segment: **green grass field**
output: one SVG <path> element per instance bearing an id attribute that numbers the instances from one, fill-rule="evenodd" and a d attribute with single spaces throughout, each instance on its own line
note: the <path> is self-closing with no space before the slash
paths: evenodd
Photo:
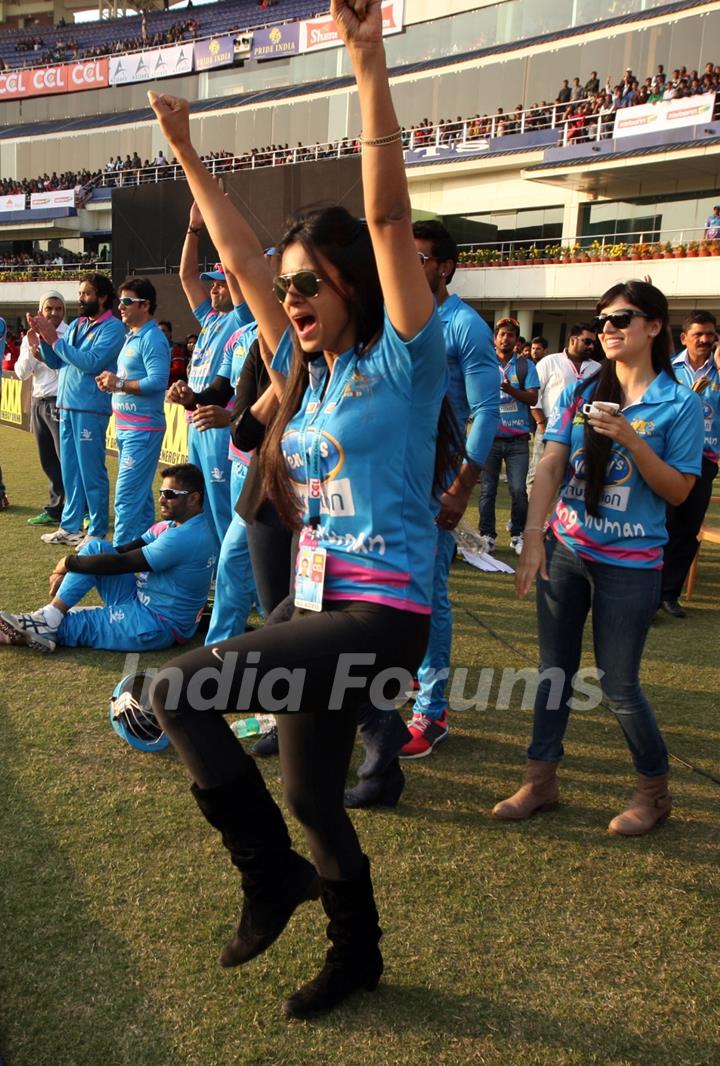
<path id="1" fill-rule="evenodd" d="M 108 722 L 108 699 L 123 670 L 124 654 L 61 650 L 51 657 L 0 646 L 0 1053 L 7 1066 L 386 1066 L 419 1064 L 707 1066 L 720 1063 L 718 990 L 719 785 L 674 763 L 675 812 L 667 825 L 639 841 L 611 837 L 605 827 L 622 806 L 632 781 L 629 757 L 617 724 L 603 709 L 574 714 L 567 738 L 560 809 L 515 826 L 496 823 L 488 812 L 520 779 L 531 718 L 516 694 L 509 709 L 498 708 L 494 686 L 486 709 L 457 712 L 451 718 L 451 739 L 432 757 L 407 767 L 408 785 L 397 810 L 357 812 L 355 821 L 373 863 L 387 971 L 377 993 L 360 995 L 334 1014 L 312 1024 L 288 1024 L 280 1017 L 279 1002 L 316 971 L 324 951 L 324 917 L 318 904 L 305 905 L 270 952 L 240 970 L 223 971 L 215 960 L 237 917 L 238 877 L 189 796 L 187 776 L 172 752 L 142 756 L 117 739 Z M 673 753 L 720 777 L 720 726 L 718 722 L 720 549 L 704 547 L 691 612 L 683 623 L 664 617 L 652 628 L 644 665 L 644 682 Z M 535 656 L 534 605 L 514 600 L 511 577 L 482 574 L 456 563 L 451 578 L 456 615 L 454 663 L 469 668 L 465 691 L 475 691 L 480 669 L 531 666 Z M 46 603 L 47 575 L 62 551 L 46 547 L 27 522 L 45 498 L 32 437 L 0 427 L 0 457 L 13 509 L 0 516 L 0 606 L 13 611 Z M 263 764 L 270 786 L 279 795 L 277 763 Z"/>

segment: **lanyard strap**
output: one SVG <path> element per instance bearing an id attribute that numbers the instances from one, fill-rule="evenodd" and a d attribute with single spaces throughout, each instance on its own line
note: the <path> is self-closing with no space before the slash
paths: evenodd
<path id="1" fill-rule="evenodd" d="M 313 530 L 319 526 L 321 507 L 322 461 L 321 450 L 322 430 L 330 415 L 339 406 L 345 393 L 345 388 L 357 364 L 357 354 L 350 359 L 337 387 L 331 391 L 339 396 L 335 404 L 325 402 L 324 409 L 321 401 L 317 401 L 317 407 L 309 418 L 304 421 L 302 428 L 302 442 L 303 452 L 307 462 L 308 478 L 307 483 L 309 524 Z M 307 443 L 307 433 L 312 425 L 315 432 L 313 441 L 308 452 Z"/>

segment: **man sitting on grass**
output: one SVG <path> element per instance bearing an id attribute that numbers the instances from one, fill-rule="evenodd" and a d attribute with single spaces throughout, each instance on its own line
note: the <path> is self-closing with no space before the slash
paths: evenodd
<path id="1" fill-rule="evenodd" d="M 54 651 L 57 644 L 120 651 L 160 650 L 193 637 L 207 598 L 217 555 L 217 542 L 203 512 L 204 486 L 201 470 L 191 464 L 182 464 L 162 470 L 162 486 L 159 493 L 161 521 L 150 527 L 138 540 L 116 548 L 104 541 L 93 541 L 76 554 L 61 559 L 50 577 L 51 602 L 34 613 L 15 615 L 0 611 L 0 641 L 41 651 Z M 101 607 L 77 608 L 78 602 L 95 587 L 105 604 Z"/>

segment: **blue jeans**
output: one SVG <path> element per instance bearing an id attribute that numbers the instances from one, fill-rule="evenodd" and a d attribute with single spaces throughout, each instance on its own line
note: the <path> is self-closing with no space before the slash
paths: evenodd
<path id="1" fill-rule="evenodd" d="M 497 537 L 495 510 L 496 495 L 502 461 L 505 461 L 509 492 L 511 497 L 511 536 L 522 535 L 526 521 L 528 502 L 526 485 L 529 463 L 529 439 L 506 438 L 496 437 L 483 467 L 480 497 L 480 530 L 483 535 Z"/>
<path id="2" fill-rule="evenodd" d="M 438 528 L 438 534 L 433 582 L 432 614 L 428 645 L 418 673 L 420 688 L 414 706 L 415 712 L 421 713 L 434 720 L 441 718 L 447 707 L 445 691 L 449 671 L 452 635 L 452 611 L 448 591 L 448 582 L 455 544 L 454 536 L 446 529 Z"/>
<path id="3" fill-rule="evenodd" d="M 604 699 L 621 724 L 637 772 L 649 776 L 668 773 L 667 750 L 652 710 L 640 686 L 639 673 L 641 658 L 649 626 L 660 602 L 661 570 L 630 568 L 582 560 L 550 534 L 545 545 L 549 580 L 537 579 L 537 611 L 541 672 L 552 669 L 563 671 L 562 690 L 558 700 L 551 676 L 540 682 L 535 701 L 532 741 L 528 750 L 528 758 L 551 762 L 560 760 L 564 754 L 562 742 L 569 716 L 574 677 L 580 665 L 583 629 L 588 613 L 592 615 L 594 653 Z"/>

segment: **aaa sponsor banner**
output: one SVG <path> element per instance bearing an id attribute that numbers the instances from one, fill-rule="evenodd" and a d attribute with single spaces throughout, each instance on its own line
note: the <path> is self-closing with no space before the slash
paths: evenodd
<path id="1" fill-rule="evenodd" d="M 30 199 L 30 205 L 31 209 L 43 209 L 57 207 L 75 207 L 75 195 L 74 190 L 57 190 L 31 194 Z"/>
<path id="2" fill-rule="evenodd" d="M 0 197 L 0 212 L 11 212 L 25 209 L 26 197 L 24 193 L 18 194 L 7 195 Z"/>
<path id="3" fill-rule="evenodd" d="M 3 372 L 0 384 L 0 421 L 7 425 L 20 429 L 29 430 L 30 426 L 29 418 L 31 387 L 31 381 L 22 382 L 12 373 Z"/>
<path id="4" fill-rule="evenodd" d="M 254 31 L 251 58 L 257 60 L 272 59 L 297 54 L 300 49 L 300 23 L 297 22 Z"/>
<path id="5" fill-rule="evenodd" d="M 130 84 L 186 74 L 192 72 L 194 45 L 191 43 L 133 53 L 111 58 L 109 62 L 109 81 L 111 85 Z"/>
<path id="6" fill-rule="evenodd" d="M 234 36 L 226 35 L 196 42 L 194 46 L 195 71 L 202 71 L 233 64 L 234 58 Z"/>
<path id="7" fill-rule="evenodd" d="M 334 21 L 330 15 L 326 15 L 304 21 L 300 25 L 300 42 L 299 51 L 304 52 L 313 51 L 340 46 L 342 42 Z M 404 0 L 385 0 L 382 4 L 383 35 L 389 35 L 401 32 L 403 28 Z"/>
<path id="8" fill-rule="evenodd" d="M 701 124 L 712 121 L 715 102 L 715 93 L 709 93 L 691 97 L 621 109 L 616 112 L 613 134 L 613 138 L 629 137 Z"/>
<path id="9" fill-rule="evenodd" d="M 109 68 L 107 58 L 96 60 L 28 69 L 0 72 L 0 100 L 20 99 L 42 95 L 61 94 L 107 87 L 109 83 Z"/>

